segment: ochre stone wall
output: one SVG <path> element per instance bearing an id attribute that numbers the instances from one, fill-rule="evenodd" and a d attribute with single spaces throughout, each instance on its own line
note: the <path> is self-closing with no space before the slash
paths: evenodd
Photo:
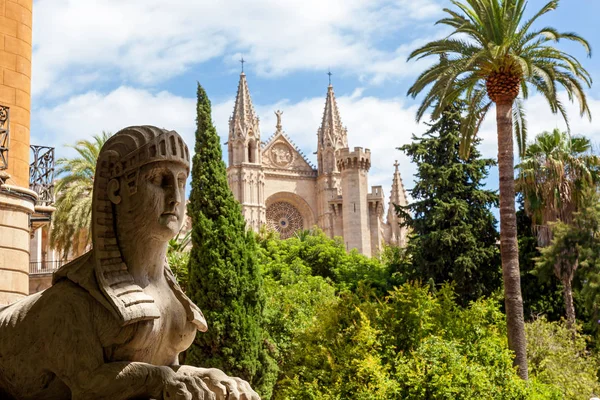
<path id="1" fill-rule="evenodd" d="M 27 188 L 29 180 L 30 128 L 31 80 L 32 32 L 32 0 L 0 0 L 0 104 L 10 107 L 10 126 L 9 165 L 8 171 L 15 185 Z"/>
<path id="2" fill-rule="evenodd" d="M 11 176 L 6 185 L 0 185 L 0 305 L 10 303 L 29 294 L 29 216 L 34 210 L 34 195 L 29 190 L 30 120 L 31 86 L 32 24 L 32 0 L 0 0 L 0 104 L 10 107 L 10 140 L 8 156 L 8 172 Z"/>

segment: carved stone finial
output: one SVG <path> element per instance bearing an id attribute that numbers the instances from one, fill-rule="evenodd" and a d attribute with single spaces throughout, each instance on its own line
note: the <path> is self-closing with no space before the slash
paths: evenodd
<path id="1" fill-rule="evenodd" d="M 396 171 L 398 171 L 398 169 L 399 165 L 398 160 L 395 160 L 394 166 Z"/>

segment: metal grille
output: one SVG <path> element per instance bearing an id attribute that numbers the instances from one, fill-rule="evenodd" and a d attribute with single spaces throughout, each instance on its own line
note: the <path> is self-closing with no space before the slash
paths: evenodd
<path id="1" fill-rule="evenodd" d="M 39 205 L 50 206 L 54 201 L 54 188 L 55 152 L 53 147 L 31 145 L 30 147 L 33 153 L 33 161 L 30 165 L 30 189 L 36 192 L 39 197 L 37 203 Z"/>
<path id="2" fill-rule="evenodd" d="M 4 170 L 8 168 L 8 149 L 10 136 L 9 134 L 10 112 L 9 107 L 0 105 L 0 170 Z"/>
<path id="3" fill-rule="evenodd" d="M 29 271 L 30 275 L 47 274 L 52 273 L 70 261 L 64 260 L 56 260 L 54 261 L 50 261 L 30 262 Z"/>

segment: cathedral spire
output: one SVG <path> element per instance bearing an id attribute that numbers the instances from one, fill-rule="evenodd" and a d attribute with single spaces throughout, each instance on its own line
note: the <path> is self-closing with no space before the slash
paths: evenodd
<path id="1" fill-rule="evenodd" d="M 408 205 L 406 193 L 399 170 L 399 164 L 397 160 L 394 164 L 395 169 L 392 182 L 390 201 L 388 205 L 387 224 L 389 224 L 391 231 L 390 243 L 396 245 L 403 246 L 405 243 L 407 232 L 406 227 L 400 227 L 401 218 L 396 213 L 395 205 L 404 206 Z"/>
<path id="2" fill-rule="evenodd" d="M 240 76 L 236 98 L 233 113 L 229 123 L 229 140 L 234 140 L 240 138 L 246 139 L 250 135 L 260 140 L 259 121 L 254 109 L 251 98 L 245 74 L 243 71 Z"/>
<path id="3" fill-rule="evenodd" d="M 324 149 L 328 147 L 333 147 L 334 151 L 339 149 L 348 147 L 347 132 L 346 128 L 342 124 L 339 111 L 333 90 L 333 86 L 329 83 L 326 99 L 322 122 L 318 132 L 318 145 L 319 149 Z"/>
<path id="4" fill-rule="evenodd" d="M 318 141 L 317 148 L 318 168 L 319 174 L 327 174 L 337 172 L 336 161 L 336 152 L 341 149 L 348 148 L 347 130 L 342 124 L 332 85 L 329 84 L 326 98 L 324 111 L 321 125 L 318 131 Z"/>
<path id="5" fill-rule="evenodd" d="M 399 170 L 399 164 L 397 159 L 394 164 L 395 170 L 393 177 L 390 199 L 389 208 L 395 214 L 394 209 L 394 204 L 398 205 L 403 206 L 407 205 L 406 193 L 404 188 L 402 179 Z M 389 219 L 389 212 L 388 217 Z"/>

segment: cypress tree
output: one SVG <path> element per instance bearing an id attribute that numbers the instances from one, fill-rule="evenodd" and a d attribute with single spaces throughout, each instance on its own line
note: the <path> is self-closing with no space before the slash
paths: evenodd
<path id="1" fill-rule="evenodd" d="M 230 375 L 240 377 L 250 382 L 258 392 L 270 392 L 268 378 L 272 364 L 263 347 L 263 331 L 260 326 L 264 302 L 264 296 L 256 253 L 256 244 L 253 232 L 247 230 L 240 206 L 228 186 L 219 138 L 211 118 L 211 104 L 204 89 L 198 83 L 197 94 L 197 124 L 195 150 L 193 161 L 190 200 L 187 211 L 192 220 L 192 248 L 190 256 L 188 292 L 191 298 L 203 311 L 209 327 L 207 332 L 198 334 L 186 357 L 186 362 L 192 365 L 218 368 Z"/>
<path id="2" fill-rule="evenodd" d="M 411 264 L 406 271 L 409 279 L 416 279 L 436 285 L 454 280 L 458 303 L 466 306 L 469 301 L 491 293 L 500 286 L 500 261 L 496 220 L 490 210 L 491 206 L 499 204 L 496 192 L 482 189 L 482 181 L 487 176 L 489 168 L 495 163 L 492 159 L 481 159 L 474 143 L 468 159 L 464 160 L 459 156 L 460 136 L 460 107 L 455 105 L 446 109 L 439 120 L 430 125 L 430 129 L 420 139 L 413 135 L 413 142 L 400 148 L 417 164 L 416 185 L 410 192 L 414 201 L 406 207 L 397 207 L 397 211 L 404 219 L 404 225 L 411 228 L 407 251 Z"/>

